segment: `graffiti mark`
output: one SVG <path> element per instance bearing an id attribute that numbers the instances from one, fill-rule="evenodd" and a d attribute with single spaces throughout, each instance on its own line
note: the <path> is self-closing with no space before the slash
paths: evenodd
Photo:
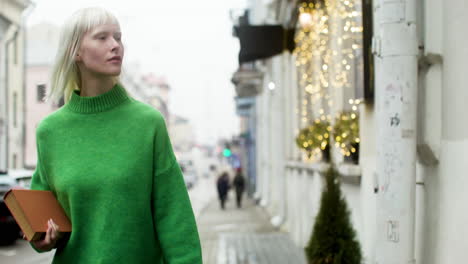
<path id="1" fill-rule="evenodd" d="M 390 220 L 388 221 L 387 222 L 387 240 L 393 242 L 398 243 L 399 241 L 399 234 L 398 225 L 399 227 L 398 221 L 394 221 Z"/>
<path id="2" fill-rule="evenodd" d="M 390 126 L 399 126 L 400 122 L 400 118 L 397 112 L 393 117 L 390 118 Z"/>
<path id="3" fill-rule="evenodd" d="M 384 193 L 388 191 L 389 191 L 390 185 L 391 182 L 397 171 L 397 170 L 401 165 L 401 160 L 399 155 L 398 154 L 398 150 L 396 145 L 391 144 L 387 144 L 386 147 L 385 152 L 382 153 L 384 157 L 383 170 L 382 180 L 379 183 L 381 188 L 381 192 Z"/>

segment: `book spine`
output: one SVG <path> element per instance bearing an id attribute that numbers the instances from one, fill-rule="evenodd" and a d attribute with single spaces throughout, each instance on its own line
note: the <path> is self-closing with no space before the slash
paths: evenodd
<path id="1" fill-rule="evenodd" d="M 33 231 L 31 224 L 25 215 L 25 213 L 18 203 L 15 194 L 11 188 L 4 196 L 4 202 L 9 210 L 11 214 L 14 218 L 16 222 L 26 236 L 26 237 L 30 242 L 32 238 L 30 238 Z"/>

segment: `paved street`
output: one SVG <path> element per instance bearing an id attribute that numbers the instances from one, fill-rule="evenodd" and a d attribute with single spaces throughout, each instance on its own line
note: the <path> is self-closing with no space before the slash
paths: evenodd
<path id="1" fill-rule="evenodd" d="M 0 247 L 0 263 L 5 264 L 42 264 L 51 263 L 52 258 L 54 251 L 40 254 L 33 250 L 27 241 L 21 240 L 17 240 L 16 244 L 10 246 L 4 247 Z"/>
<path id="2" fill-rule="evenodd" d="M 245 201 L 245 207 L 241 209 L 235 208 L 235 200 L 231 193 L 231 197 L 229 200 L 225 211 L 220 210 L 218 201 L 213 200 L 200 216 L 197 220 L 202 243 L 204 264 L 283 264 L 287 263 L 296 264 L 306 264 L 305 257 L 302 249 L 297 248 L 287 236 L 288 235 L 276 231 L 273 226 L 269 223 L 268 218 L 262 208 L 255 206 L 253 202 L 249 200 Z"/>
<path id="3" fill-rule="evenodd" d="M 284 264 L 288 263 L 301 264 L 306 264 L 305 260 L 302 255 L 302 251 L 296 247 L 284 233 L 221 233 L 219 237 L 216 264 Z"/>
<path id="4" fill-rule="evenodd" d="M 210 178 L 206 178 L 200 177 L 198 182 L 196 186 L 189 190 L 189 194 L 193 210 L 196 218 L 199 218 L 203 210 L 216 196 L 216 191 L 214 183 L 214 179 Z"/>

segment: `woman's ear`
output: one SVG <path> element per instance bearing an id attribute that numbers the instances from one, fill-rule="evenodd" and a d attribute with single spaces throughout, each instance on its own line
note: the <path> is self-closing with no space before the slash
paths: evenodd
<path id="1" fill-rule="evenodd" d="M 82 60 L 82 59 L 79 53 L 78 52 L 75 56 L 75 62 L 81 62 Z"/>

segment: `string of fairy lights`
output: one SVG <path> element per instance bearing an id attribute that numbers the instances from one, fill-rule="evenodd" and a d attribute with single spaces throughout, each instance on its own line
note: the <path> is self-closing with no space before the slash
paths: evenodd
<path id="1" fill-rule="evenodd" d="M 301 16 L 308 16 L 311 22 L 311 24 L 303 26 L 296 36 L 295 40 L 297 44 L 295 52 L 297 55 L 296 65 L 300 76 L 299 81 L 300 86 L 303 87 L 302 95 L 301 124 L 306 125 L 318 115 L 316 113 L 322 109 L 322 103 L 321 98 L 327 97 L 328 78 L 326 59 L 324 55 L 328 52 L 327 46 L 328 42 L 328 17 L 325 9 L 320 2 L 316 4 L 312 3 L 302 3 L 299 9 Z"/>
<path id="2" fill-rule="evenodd" d="M 331 29 L 335 36 L 333 39 L 332 51 L 334 64 L 333 67 L 336 73 L 335 78 L 332 78 L 332 83 L 333 87 L 338 88 L 351 89 L 354 83 L 352 80 L 354 62 L 356 50 L 362 49 L 362 25 L 359 21 L 362 16 L 361 12 L 356 10 L 359 6 L 356 0 L 337 0 L 335 1 L 330 1 L 329 11 L 335 19 Z"/>
<path id="3" fill-rule="evenodd" d="M 300 109 L 295 109 L 300 118 L 300 125 L 303 129 L 297 134 L 296 143 L 308 152 L 307 159 L 313 159 L 314 155 L 319 153 L 329 145 L 331 139 L 335 141 L 335 146 L 339 147 L 343 156 L 348 156 L 357 151 L 356 144 L 360 142 L 359 135 L 359 123 L 358 106 L 361 101 L 347 97 L 355 84 L 356 56 L 356 51 L 362 48 L 362 36 L 363 28 L 361 24 L 362 15 L 360 11 L 361 0 L 309 0 L 301 3 L 299 7 L 299 21 L 301 26 L 295 36 L 296 48 L 296 65 L 298 72 L 300 91 Z M 340 96 L 347 102 L 334 102 Z M 338 107 L 342 111 L 335 111 Z"/>

